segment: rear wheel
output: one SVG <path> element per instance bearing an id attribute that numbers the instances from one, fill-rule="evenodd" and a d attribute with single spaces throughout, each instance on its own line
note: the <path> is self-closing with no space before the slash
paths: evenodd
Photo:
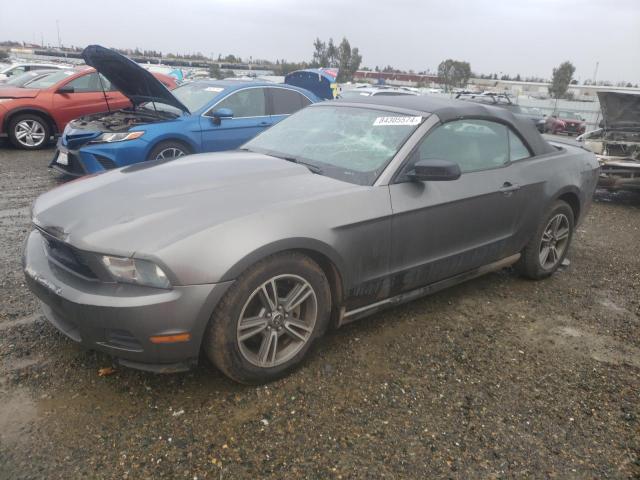
<path id="1" fill-rule="evenodd" d="M 557 200 L 545 216 L 536 233 L 521 253 L 522 255 L 516 266 L 516 270 L 525 277 L 532 279 L 540 279 L 548 277 L 557 270 L 566 256 L 572 239 L 574 228 L 574 217 L 573 210 L 565 201 Z"/>
<path id="2" fill-rule="evenodd" d="M 176 141 L 164 141 L 154 147 L 149 154 L 147 160 L 167 160 L 181 157 L 189 154 L 190 152 L 188 148 L 183 143 Z"/>
<path id="3" fill-rule="evenodd" d="M 316 339 L 323 334 L 328 324 L 331 305 L 331 297 L 328 282 L 321 268 L 306 256 L 296 253 L 286 253 L 270 257 L 256 264 L 240 276 L 226 294 L 212 316 L 204 341 L 204 349 L 208 357 L 223 373 L 241 383 L 254 384 L 268 382 L 284 376 L 299 364 Z"/>
<path id="4" fill-rule="evenodd" d="M 34 150 L 43 148 L 46 146 L 51 135 L 51 129 L 49 123 L 44 118 L 39 115 L 33 114 L 17 115 L 10 120 L 9 125 L 8 133 L 10 141 L 15 147 L 28 150 Z"/>

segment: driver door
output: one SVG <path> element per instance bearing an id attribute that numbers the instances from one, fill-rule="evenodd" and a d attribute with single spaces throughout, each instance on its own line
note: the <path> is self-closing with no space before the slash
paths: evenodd
<path id="1" fill-rule="evenodd" d="M 94 113 L 105 112 L 109 110 L 106 99 L 99 80 L 97 73 L 93 72 L 81 76 L 71 80 L 60 87 L 72 87 L 74 92 L 68 93 L 62 93 L 56 91 L 53 95 L 53 106 L 60 124 L 65 125 L 72 120 L 81 116 Z"/>
<path id="2" fill-rule="evenodd" d="M 215 105 L 204 115 L 200 119 L 202 135 L 202 145 L 203 151 L 223 151 L 237 148 L 271 125 L 271 120 L 268 114 L 265 87 L 250 87 L 233 92 Z M 215 119 L 212 112 L 223 108 L 230 109 L 233 113 L 233 117 L 229 118 Z"/>
<path id="3" fill-rule="evenodd" d="M 391 264 L 392 272 L 392 294 L 402 293 L 479 267 L 513 254 L 514 241 L 524 197 L 514 179 L 518 176 L 517 167 L 510 163 L 508 127 L 497 123 L 481 120 L 457 120 L 436 127 L 422 140 L 403 173 L 409 172 L 416 161 L 434 159 L 451 161 L 458 164 L 462 172 L 459 179 L 451 181 L 411 181 L 405 176 L 389 187 L 393 207 Z"/>

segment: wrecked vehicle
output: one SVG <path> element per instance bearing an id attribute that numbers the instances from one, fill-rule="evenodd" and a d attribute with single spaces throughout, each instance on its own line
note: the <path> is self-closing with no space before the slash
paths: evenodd
<path id="1" fill-rule="evenodd" d="M 93 67 L 130 100 L 132 106 L 127 109 L 80 117 L 68 124 L 58 142 L 56 152 L 49 166 L 66 175 L 79 176 L 96 173 L 148 160 L 176 158 L 187 154 L 234 149 L 295 111 L 319 100 L 315 93 L 290 85 L 229 80 L 220 81 L 202 80 L 181 85 L 170 91 L 151 73 L 121 54 L 97 45 L 86 47 L 82 54 L 86 63 Z"/>
<path id="2" fill-rule="evenodd" d="M 583 141 L 586 147 L 595 153 L 601 166 L 598 187 L 610 190 L 631 190 L 640 191 L 640 94 L 636 93 L 610 92 L 598 92 L 603 118 L 600 128 L 582 135 L 578 140 Z"/>
<path id="3" fill-rule="evenodd" d="M 196 364 L 203 350 L 221 371 L 240 382 L 257 383 L 280 378 L 299 364 L 314 342 L 332 325 L 337 327 L 372 313 L 511 265 L 528 278 L 541 279 L 554 273 L 567 255 L 574 230 L 589 209 L 599 166 L 593 153 L 577 146 L 549 144 L 529 121 L 500 108 L 427 96 L 376 96 L 316 103 L 283 120 L 234 151 L 192 155 L 172 160 L 141 163 L 63 185 L 40 196 L 32 207 L 34 229 L 26 241 L 23 261 L 27 284 L 39 299 L 48 320 L 75 342 L 114 355 L 122 365 L 160 372 L 183 370 Z"/>

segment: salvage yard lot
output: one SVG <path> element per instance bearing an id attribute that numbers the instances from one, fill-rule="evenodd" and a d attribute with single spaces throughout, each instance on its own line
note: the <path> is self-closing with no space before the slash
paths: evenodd
<path id="1" fill-rule="evenodd" d="M 244 387 L 231 382 L 207 363 L 187 374 L 158 375 L 119 368 L 112 375 L 98 376 L 99 369 L 112 366 L 108 356 L 82 350 L 45 322 L 25 285 L 20 265 L 20 248 L 29 228 L 29 206 L 38 194 L 54 187 L 58 181 L 45 167 L 54 150 L 32 153 L 0 148 L 0 478 L 432 478 L 437 477 L 638 478 L 640 468 L 640 194 L 600 195 L 578 231 L 569 255 L 572 264 L 545 282 L 523 281 L 509 271 L 492 274 L 407 305 L 381 313 L 327 335 L 297 373 L 265 387 Z"/>

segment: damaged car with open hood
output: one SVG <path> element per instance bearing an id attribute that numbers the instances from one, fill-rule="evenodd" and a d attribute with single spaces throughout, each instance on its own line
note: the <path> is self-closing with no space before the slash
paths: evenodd
<path id="1" fill-rule="evenodd" d="M 233 80 L 220 81 L 204 80 L 181 85 L 171 92 L 149 72 L 128 58 L 112 50 L 93 44 L 82 52 L 85 62 L 99 72 L 132 102 L 132 108 L 84 116 L 69 123 L 58 141 L 56 153 L 49 166 L 67 175 L 78 176 L 97 173 L 147 160 L 175 158 L 188 154 L 234 149 L 290 114 L 321 99 L 312 92 L 292 85 Z"/>
<path id="2" fill-rule="evenodd" d="M 596 154 L 601 166 L 598 186 L 610 190 L 631 190 L 640 191 L 640 94 L 620 92 L 598 92 L 603 118 L 600 128 L 582 135 L 579 140 L 584 142 L 585 146 Z"/>

